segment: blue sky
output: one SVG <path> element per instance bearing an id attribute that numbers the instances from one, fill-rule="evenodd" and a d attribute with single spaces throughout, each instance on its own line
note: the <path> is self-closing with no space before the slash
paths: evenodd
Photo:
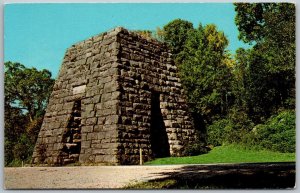
<path id="1" fill-rule="evenodd" d="M 219 30 L 223 31 L 229 40 L 229 44 L 228 49 L 233 53 L 238 47 L 249 47 L 238 40 L 238 30 L 234 23 L 235 12 L 234 7 L 231 3 L 193 3 L 169 4 L 171 3 L 145 4 L 114 3 L 108 4 L 101 3 L 95 4 L 90 3 L 88 4 L 9 4 L 4 7 L 4 61 L 8 61 L 19 62 L 28 67 L 35 67 L 38 69 L 49 69 L 52 73 L 53 77 L 56 78 L 66 49 L 75 43 L 118 26 L 122 26 L 131 30 L 141 29 L 150 30 L 155 30 L 157 26 L 162 27 L 169 22 L 177 18 L 191 21 L 196 28 L 201 22 L 204 25 L 211 23 L 216 24 Z"/>

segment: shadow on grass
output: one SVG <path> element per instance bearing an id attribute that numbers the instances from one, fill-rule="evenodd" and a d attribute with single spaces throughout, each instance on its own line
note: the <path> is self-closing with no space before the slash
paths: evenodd
<path id="1" fill-rule="evenodd" d="M 128 187 L 126 188 L 150 189 L 158 188 L 167 189 L 279 189 L 294 188 L 295 184 L 295 162 L 287 162 L 281 163 L 276 163 L 256 163 L 234 164 L 208 165 L 200 165 L 184 166 L 172 172 L 163 172 L 158 174 L 168 176 L 164 178 L 153 180 L 134 186 Z"/>

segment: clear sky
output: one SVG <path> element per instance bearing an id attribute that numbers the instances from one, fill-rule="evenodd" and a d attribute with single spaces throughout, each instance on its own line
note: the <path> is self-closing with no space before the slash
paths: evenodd
<path id="1" fill-rule="evenodd" d="M 238 40 L 238 31 L 234 21 L 235 14 L 234 7 L 231 3 L 182 3 L 178 4 L 162 3 L 153 4 L 137 3 L 133 4 L 125 3 L 116 3 L 106 4 L 102 3 L 94 4 L 91 3 L 87 4 L 9 4 L 4 7 L 4 61 L 8 61 L 19 62 L 28 67 L 35 67 L 38 69 L 49 69 L 52 73 L 53 77 L 56 78 L 66 49 L 75 43 L 118 26 L 122 26 L 131 30 L 155 30 L 157 26 L 162 27 L 169 22 L 177 18 L 191 21 L 196 28 L 201 22 L 204 25 L 211 23 L 216 24 L 219 30 L 223 31 L 229 40 L 228 50 L 230 50 L 233 54 L 238 47 L 249 47 Z"/>

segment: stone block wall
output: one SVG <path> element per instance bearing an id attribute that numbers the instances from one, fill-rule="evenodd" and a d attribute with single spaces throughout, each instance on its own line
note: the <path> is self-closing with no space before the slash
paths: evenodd
<path id="1" fill-rule="evenodd" d="M 134 33 L 123 30 L 118 35 L 117 41 L 120 45 L 120 51 L 119 58 L 121 63 L 120 68 L 121 75 L 120 82 L 122 90 L 121 103 L 121 112 L 122 124 L 118 127 L 120 134 L 120 147 L 122 153 L 118 155 L 121 163 L 138 163 L 139 159 L 139 148 L 142 148 L 145 161 L 152 158 L 155 153 L 152 146 L 158 144 L 159 148 L 168 148 L 170 154 L 165 154 L 161 151 L 162 156 L 180 156 L 183 149 L 184 144 L 197 140 L 194 125 L 188 112 L 188 108 L 184 97 L 185 95 L 177 73 L 177 68 L 171 58 L 171 54 L 165 45 L 153 40 L 147 40 Z M 152 113 L 161 113 L 163 121 L 162 129 L 166 132 L 167 144 L 160 144 L 163 139 L 150 135 L 155 135 L 151 130 L 151 118 L 156 118 L 151 115 L 152 102 L 158 103 L 160 111 Z M 157 135 L 165 135 L 161 131 Z M 160 99 L 154 100 L 155 95 Z M 151 143 L 152 138 L 157 138 Z"/>
<path id="2" fill-rule="evenodd" d="M 185 102 L 184 93 L 177 73 L 177 69 L 170 57 L 171 55 L 166 46 L 153 40 L 147 40 L 136 34 L 120 27 L 113 30 L 90 38 L 71 47 L 67 50 L 57 79 L 52 92 L 41 129 L 38 137 L 33 155 L 33 164 L 45 163 L 51 165 L 63 165 L 71 162 L 115 164 L 137 164 L 139 160 L 139 150 L 142 149 L 144 161 L 161 156 L 180 156 L 185 144 L 197 140 L 196 132 Z"/>

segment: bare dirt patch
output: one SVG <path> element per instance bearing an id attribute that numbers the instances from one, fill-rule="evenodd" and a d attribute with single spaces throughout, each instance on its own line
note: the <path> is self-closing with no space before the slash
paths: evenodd
<path id="1" fill-rule="evenodd" d="M 6 189 L 93 189 L 112 188 L 114 189 L 121 188 L 126 185 L 164 177 L 166 176 L 159 173 L 173 171 L 181 166 L 82 166 L 78 167 L 34 167 L 12 168 L 4 168 L 4 184 Z"/>
<path id="2" fill-rule="evenodd" d="M 148 186 L 134 186 L 142 182 L 159 183 L 169 181 L 175 182 L 169 186 L 164 188 L 179 188 L 222 189 L 262 189 L 295 188 L 295 162 L 284 162 L 282 163 L 255 163 L 233 164 L 212 164 L 190 165 L 172 165 L 150 166 L 90 166 L 68 167 L 34 167 L 12 168 L 4 168 L 4 184 L 6 189 L 117 189 L 126 187 L 139 188 L 148 188 Z"/>

